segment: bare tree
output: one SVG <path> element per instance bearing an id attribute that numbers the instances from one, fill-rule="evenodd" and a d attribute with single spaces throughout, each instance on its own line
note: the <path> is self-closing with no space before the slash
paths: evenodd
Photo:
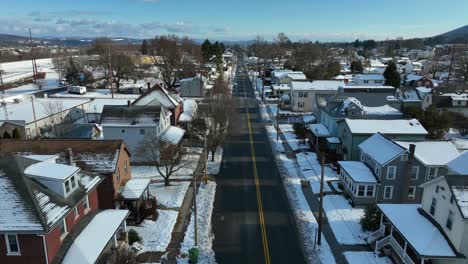
<path id="1" fill-rule="evenodd" d="M 218 77 L 215 81 L 212 89 L 211 90 L 211 96 L 214 97 L 220 95 L 228 96 L 230 94 L 230 90 L 229 87 L 222 77 Z"/>
<path id="2" fill-rule="evenodd" d="M 457 59 L 454 70 L 458 80 L 464 84 L 467 84 L 468 80 L 468 55 L 462 55 L 457 58 Z"/>
<path id="3" fill-rule="evenodd" d="M 43 110 L 46 115 L 49 122 L 49 126 L 53 132 L 56 137 L 60 137 L 64 135 L 70 128 L 72 124 L 71 120 L 67 119 L 66 116 L 63 116 L 64 106 L 62 101 L 46 101 L 41 103 L 43 107 Z"/>
<path id="4" fill-rule="evenodd" d="M 160 36 L 153 39 L 150 44 L 150 53 L 152 57 L 152 61 L 154 65 L 160 72 L 163 80 L 167 88 L 172 89 L 177 81 L 179 80 L 183 72 L 184 66 L 190 62 L 182 49 L 178 44 L 178 38 L 175 36 Z"/>
<path id="5" fill-rule="evenodd" d="M 114 250 L 109 260 L 109 264 L 135 264 L 137 263 L 136 259 L 137 257 L 135 252 L 133 252 L 129 246 L 125 244 L 124 244 L 120 246 L 115 250 Z"/>
<path id="6" fill-rule="evenodd" d="M 136 154 L 144 160 L 144 162 L 148 163 L 156 167 L 159 174 L 164 180 L 166 186 L 170 186 L 170 177 L 175 173 L 180 170 L 186 167 L 189 163 L 187 155 L 184 155 L 182 147 L 180 145 L 169 145 L 160 141 L 160 138 L 154 133 L 148 133 L 139 145 L 137 149 Z"/>

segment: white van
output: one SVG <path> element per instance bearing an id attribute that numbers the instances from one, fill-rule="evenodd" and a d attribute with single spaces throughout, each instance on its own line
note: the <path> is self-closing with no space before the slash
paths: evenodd
<path id="1" fill-rule="evenodd" d="M 70 86 L 68 89 L 68 93 L 73 94 L 79 94 L 81 95 L 86 93 L 86 87 L 82 86 Z"/>

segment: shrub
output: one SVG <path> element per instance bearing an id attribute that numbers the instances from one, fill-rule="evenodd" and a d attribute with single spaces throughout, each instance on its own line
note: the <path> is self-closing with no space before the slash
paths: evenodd
<path id="1" fill-rule="evenodd" d="M 365 215 L 361 218 L 360 223 L 364 231 L 375 231 L 379 228 L 380 224 L 381 214 L 379 210 L 377 209 L 376 205 L 370 205 L 365 209 L 364 214 Z"/>
<path id="2" fill-rule="evenodd" d="M 135 230 L 131 229 L 128 233 L 128 237 L 129 245 L 131 245 L 136 242 L 141 242 L 141 238 L 137 232 Z"/>

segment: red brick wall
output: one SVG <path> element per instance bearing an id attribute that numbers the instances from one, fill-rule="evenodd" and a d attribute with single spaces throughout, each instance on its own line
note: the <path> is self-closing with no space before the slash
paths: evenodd
<path id="1" fill-rule="evenodd" d="M 7 252 L 6 243 L 5 239 L 4 234 L 0 234 L 0 263 L 10 264 L 26 264 L 35 263 L 41 264 L 46 263 L 44 252 L 43 240 L 41 236 L 33 235 L 34 234 L 28 235 L 18 235 L 21 256 L 7 256 Z"/>
<path id="2" fill-rule="evenodd" d="M 60 232 L 58 227 L 53 228 L 46 236 L 47 249 L 49 258 L 49 262 L 52 262 L 53 258 L 55 257 L 61 246 L 62 241 L 60 239 Z M 83 201 L 77 204 L 79 216 L 75 221 L 75 216 L 74 209 L 70 210 L 66 216 L 65 220 L 67 224 L 67 232 L 71 232 L 76 223 L 78 223 L 84 215 L 84 210 Z M 98 200 L 97 189 L 94 189 L 88 193 L 90 207 L 90 211 L 98 209 Z"/>

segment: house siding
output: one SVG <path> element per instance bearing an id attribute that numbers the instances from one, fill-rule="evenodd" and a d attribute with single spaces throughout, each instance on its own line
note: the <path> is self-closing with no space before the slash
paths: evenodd
<path id="1" fill-rule="evenodd" d="M 7 253 L 6 240 L 5 242 L 4 234 L 0 234 L 0 263 L 10 264 L 29 264 L 33 263 L 42 264 L 46 263 L 46 260 L 44 252 L 44 247 L 43 240 L 42 236 L 34 234 L 18 234 L 18 239 L 20 250 L 21 256 L 8 256 Z"/>

